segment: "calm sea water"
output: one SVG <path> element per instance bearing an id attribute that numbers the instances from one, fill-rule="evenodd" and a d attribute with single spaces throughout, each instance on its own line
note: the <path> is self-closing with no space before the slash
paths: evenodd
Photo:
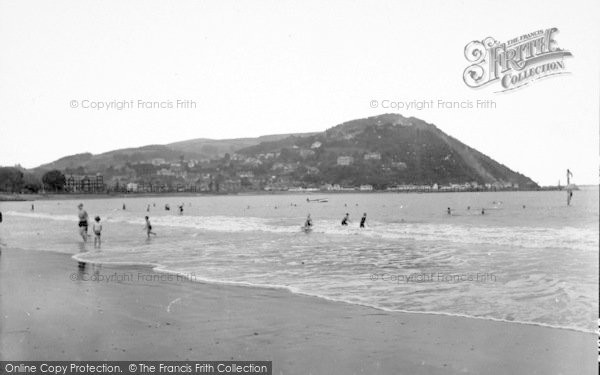
<path id="1" fill-rule="evenodd" d="M 0 204 L 4 217 L 0 232 L 1 246 L 64 252 L 84 261 L 153 264 L 159 271 L 182 273 L 197 281 L 286 288 L 293 292 L 389 310 L 438 313 L 539 324 L 589 331 L 595 330 L 598 313 L 598 259 L 599 235 L 598 188 L 575 192 L 572 207 L 566 207 L 565 192 L 440 193 L 436 194 L 335 194 L 196 197 L 143 197 L 82 200 L 91 218 L 100 215 L 104 227 L 102 249 L 95 250 L 91 241 L 84 246 L 77 232 L 77 201 L 35 201 L 35 211 L 31 212 L 31 202 L 5 202 Z M 143 226 L 146 213 L 150 216 L 156 236 L 147 241 Z M 315 230 L 307 235 L 299 229 L 308 213 L 312 215 Z M 368 214 L 367 228 L 359 229 L 358 224 L 364 211 Z M 339 223 L 346 212 L 350 213 L 351 224 L 343 228 Z M 306 197 L 328 199 L 325 203 L 307 202 Z M 184 213 L 180 217 L 176 206 L 184 203 Z M 453 215 L 446 214 L 447 206 L 453 209 Z M 171 211 L 163 210 L 166 203 L 170 203 Z"/>

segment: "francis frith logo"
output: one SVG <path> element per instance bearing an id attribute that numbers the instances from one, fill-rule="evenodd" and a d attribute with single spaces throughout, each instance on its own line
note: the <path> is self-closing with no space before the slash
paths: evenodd
<path id="1" fill-rule="evenodd" d="M 465 57 L 471 64 L 464 70 L 463 79 L 466 85 L 472 88 L 479 88 L 497 82 L 501 87 L 497 92 L 507 91 L 516 89 L 542 78 L 568 73 L 565 65 L 564 58 L 573 56 L 570 51 L 559 48 L 555 38 L 558 28 L 550 28 L 544 30 L 540 29 L 530 33 L 519 36 L 502 43 L 491 37 L 486 38 L 480 41 L 473 41 L 466 45 L 464 52 Z"/>

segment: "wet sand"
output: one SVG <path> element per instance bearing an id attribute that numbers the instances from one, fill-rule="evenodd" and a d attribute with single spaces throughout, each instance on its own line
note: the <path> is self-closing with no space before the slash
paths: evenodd
<path id="1" fill-rule="evenodd" d="M 596 335 L 566 330 L 449 316 L 385 312 L 375 309 L 291 294 L 287 291 L 196 283 L 156 273 L 145 267 L 80 265 L 67 254 L 3 248 L 0 259 L 0 360 L 273 360 L 273 374 L 597 374 Z M 94 274 L 105 280 L 90 281 Z"/>

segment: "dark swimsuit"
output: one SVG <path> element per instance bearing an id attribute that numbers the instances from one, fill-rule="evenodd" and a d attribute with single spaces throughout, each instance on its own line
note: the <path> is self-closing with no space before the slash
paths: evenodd
<path id="1" fill-rule="evenodd" d="M 363 228 L 364 228 L 365 223 L 366 219 L 367 218 L 362 218 L 360 223 L 360 227 Z"/>

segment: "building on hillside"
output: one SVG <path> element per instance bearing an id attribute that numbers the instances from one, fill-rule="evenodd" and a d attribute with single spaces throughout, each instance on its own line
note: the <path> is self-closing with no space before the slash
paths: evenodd
<path id="1" fill-rule="evenodd" d="M 364 156 L 364 160 L 381 160 L 381 153 L 377 152 L 369 152 L 371 153 L 366 153 Z"/>
<path id="2" fill-rule="evenodd" d="M 300 156 L 303 158 L 307 158 L 315 155 L 315 151 L 307 149 L 301 149 L 299 152 Z"/>
<path id="3" fill-rule="evenodd" d="M 346 166 L 353 164 L 354 160 L 355 159 L 351 156 L 339 156 L 337 159 L 337 165 Z"/>

